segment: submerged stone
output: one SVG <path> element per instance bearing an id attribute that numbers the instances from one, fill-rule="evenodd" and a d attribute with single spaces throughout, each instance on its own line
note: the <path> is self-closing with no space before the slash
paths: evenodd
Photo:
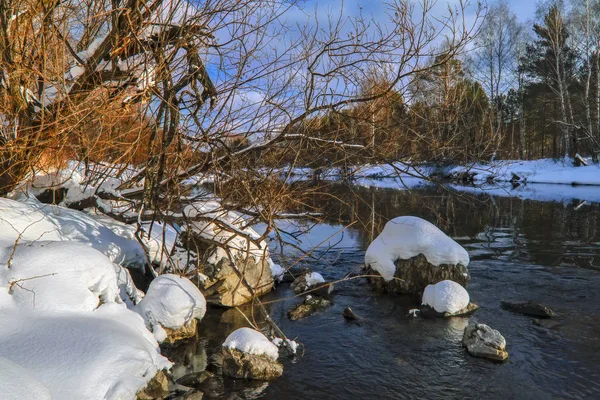
<path id="1" fill-rule="evenodd" d="M 525 303 L 517 303 L 501 301 L 502 308 L 510 311 L 534 317 L 541 318 L 551 318 L 557 315 L 553 310 L 548 307 L 541 304 L 530 301 Z"/>
<path id="2" fill-rule="evenodd" d="M 308 295 L 302 303 L 299 304 L 288 312 L 288 317 L 292 321 L 307 317 L 313 314 L 318 311 L 325 309 L 331 305 L 330 301 L 322 298 L 318 298 Z"/>

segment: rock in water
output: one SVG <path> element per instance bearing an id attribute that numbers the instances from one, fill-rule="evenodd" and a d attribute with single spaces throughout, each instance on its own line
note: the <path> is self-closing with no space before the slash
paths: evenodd
<path id="1" fill-rule="evenodd" d="M 358 319 L 358 318 L 350 307 L 346 307 L 343 312 L 343 314 L 344 318 L 350 321 L 354 321 Z"/>
<path id="2" fill-rule="evenodd" d="M 503 361 L 509 356 L 505 349 L 506 345 L 506 339 L 497 331 L 484 324 L 469 325 L 465 330 L 462 341 L 462 345 L 467 348 L 468 352 L 473 356 L 486 358 L 499 361 Z"/>
<path id="3" fill-rule="evenodd" d="M 425 288 L 422 298 L 422 304 L 429 306 L 439 313 L 445 314 L 443 313 L 454 314 L 464 309 L 469 305 L 470 297 L 466 289 L 456 282 L 449 280 L 445 280 L 435 284 L 429 285 Z"/>
<path id="4" fill-rule="evenodd" d="M 321 274 L 314 272 L 308 272 L 301 275 L 297 278 L 294 281 L 290 286 L 294 293 L 298 294 L 303 293 L 310 289 L 314 287 L 324 285 L 325 281 Z M 324 288 L 327 292 L 329 292 L 331 285 Z"/>
<path id="5" fill-rule="evenodd" d="M 376 290 L 409 294 L 422 292 L 427 285 L 446 280 L 450 280 L 465 286 L 470 278 L 467 266 L 469 262 L 469 256 L 465 249 L 432 224 L 418 217 L 405 216 L 396 218 L 388 222 L 383 231 L 370 245 L 365 255 L 365 263 L 368 275 L 377 275 L 369 278 L 372 285 Z"/>
<path id="6" fill-rule="evenodd" d="M 221 226 L 218 222 L 195 221 L 182 237 L 186 247 L 198 253 L 200 257 L 199 265 L 192 266 L 206 278 L 199 281 L 199 287 L 209 304 L 214 304 L 220 306 L 233 307 L 244 304 L 252 300 L 253 295 L 260 296 L 271 291 L 274 285 L 271 267 L 273 263 L 268 249 L 268 245 L 264 240 L 257 243 L 233 231 L 234 228 L 244 233 L 247 237 L 257 239 L 261 237 L 251 228 L 245 226 L 246 222 L 239 214 L 232 211 L 225 211 L 220 203 L 213 201 L 195 203 L 185 207 L 184 214 L 190 218 L 199 215 L 221 221 Z M 223 225 L 228 225 L 232 227 L 226 230 Z M 221 243 L 217 247 L 214 243 Z"/>
<path id="7" fill-rule="evenodd" d="M 280 376 L 283 374 L 283 366 L 278 362 L 271 359 L 265 355 L 255 355 L 244 353 L 238 350 L 223 348 L 223 354 L 222 369 L 224 374 L 233 378 L 264 380 L 271 380 Z"/>
<path id="8" fill-rule="evenodd" d="M 501 301 L 502 308 L 514 312 L 534 317 L 541 318 L 549 318 L 554 317 L 557 315 L 553 310 L 548 307 L 541 304 L 530 301 L 526 303 L 517 303 Z"/>
<path id="9" fill-rule="evenodd" d="M 240 328 L 229 335 L 223 344 L 222 351 L 223 356 L 222 367 L 223 374 L 235 378 L 263 380 L 270 380 L 281 376 L 283 372 L 283 366 L 277 361 L 279 349 L 261 333 L 249 328 Z"/>
<path id="10" fill-rule="evenodd" d="M 136 395 L 137 400 L 148 400 L 161 399 L 165 397 L 169 394 L 168 385 L 168 378 L 164 371 L 160 370 L 155 376 L 142 391 L 138 392 L 137 397 Z"/>
<path id="11" fill-rule="evenodd" d="M 372 275 L 379 275 L 379 273 L 370 266 L 367 267 L 366 275 L 370 275 L 369 280 L 374 290 L 382 292 L 393 292 L 403 294 L 412 294 L 422 292 L 427 285 L 436 283 L 445 280 L 450 280 L 458 283 L 463 286 L 466 286 L 470 279 L 470 274 L 466 266 L 459 264 L 455 265 L 445 264 L 441 264 L 436 266 L 429 263 L 423 253 L 417 256 L 406 260 L 402 259 L 397 259 L 394 263 L 396 269 L 392 279 L 388 281 L 381 277 Z"/>
<path id="12" fill-rule="evenodd" d="M 288 316 L 292 321 L 307 317 L 317 312 L 330 306 L 331 304 L 329 300 L 318 298 L 308 295 L 303 302 L 299 304 L 288 312 Z"/>

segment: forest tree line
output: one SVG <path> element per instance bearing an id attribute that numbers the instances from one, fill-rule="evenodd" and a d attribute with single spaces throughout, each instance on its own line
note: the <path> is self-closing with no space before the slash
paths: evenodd
<path id="1" fill-rule="evenodd" d="M 547 1 L 538 4 L 534 21 L 520 22 L 515 12 L 505 0 L 488 2 L 486 12 L 470 46 L 443 63 L 422 71 L 403 91 L 395 90 L 372 102 L 335 110 L 305 121 L 295 127 L 298 132 L 345 143 L 360 143 L 371 151 L 351 151 L 333 146 L 321 160 L 311 158 L 310 143 L 298 148 L 293 158 L 309 165 L 326 164 L 332 165 L 403 160 L 448 163 L 465 163 L 495 159 L 528 159 L 573 157 L 577 154 L 597 159 L 600 147 L 600 0 Z M 373 69 L 359 86 L 363 94 L 387 86 L 385 71 Z"/>

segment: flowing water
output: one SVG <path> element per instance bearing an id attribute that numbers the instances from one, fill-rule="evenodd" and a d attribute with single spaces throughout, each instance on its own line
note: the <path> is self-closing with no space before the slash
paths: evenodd
<path id="1" fill-rule="evenodd" d="M 301 301 L 285 284 L 263 298 L 274 319 L 286 334 L 303 344 L 296 358 L 281 357 L 285 375 L 270 383 L 248 382 L 217 378 L 207 380 L 199 386 L 207 398 L 323 399 L 480 398 L 600 398 L 600 204 L 542 202 L 512 198 L 465 195 L 445 188 L 422 187 L 411 191 L 404 190 L 331 184 L 328 192 L 345 201 L 341 204 L 328 197 L 313 200 L 327 211 L 327 221 L 295 239 L 290 235 L 288 239 L 305 250 L 314 248 L 313 252 L 299 263 L 321 273 L 329 281 L 335 281 L 362 267 L 365 249 L 389 219 L 402 215 L 416 215 L 432 221 L 469 251 L 472 280 L 468 287 L 471 299 L 482 308 L 468 318 L 428 319 L 408 317 L 408 310 L 418 306 L 418 300 L 408 296 L 375 294 L 363 278 L 337 283 L 332 307 L 300 321 L 288 321 L 286 311 Z M 231 331 L 248 324 L 238 310 L 211 309 L 203 321 L 197 338 L 167 349 L 167 354 L 179 364 L 173 369 L 176 376 L 207 369 L 218 372 L 220 345 Z M 468 323 L 485 323 L 500 331 L 506 338 L 509 359 L 502 364 L 471 357 L 461 346 L 462 333 Z M 519 301 L 534 300 L 552 308 L 560 315 L 554 319 L 539 321 L 503 310 L 499 303 L 506 300 Z M 291 246 L 278 247 L 273 243 L 274 256 L 286 267 L 301 254 Z M 349 305 L 360 318 L 360 324 L 346 322 L 341 313 Z M 287 222 L 281 226 L 287 232 L 302 231 L 304 225 Z M 558 184 L 556 191 L 565 190 Z"/>

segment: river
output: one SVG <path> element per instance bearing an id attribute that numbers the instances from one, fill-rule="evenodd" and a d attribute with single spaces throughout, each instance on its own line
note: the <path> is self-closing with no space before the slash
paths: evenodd
<path id="1" fill-rule="evenodd" d="M 320 273 L 329 281 L 335 281 L 362 267 L 367 246 L 389 219 L 402 215 L 416 215 L 433 222 L 469 251 L 472 280 L 467 288 L 473 302 L 482 307 L 469 318 L 429 319 L 408 317 L 408 310 L 418 306 L 418 299 L 407 296 L 374 293 L 364 279 L 351 279 L 337 284 L 331 308 L 299 321 L 288 321 L 287 310 L 301 301 L 285 284 L 263 298 L 273 318 L 288 336 L 302 344 L 299 355 L 291 359 L 282 354 L 285 375 L 271 383 L 243 382 L 220 378 L 218 374 L 198 385 L 206 398 L 321 399 L 486 398 L 600 398 L 600 204 L 575 200 L 541 201 L 461 192 L 447 187 L 420 185 L 410 190 L 388 187 L 373 187 L 332 183 L 326 188 L 329 195 L 314 199 L 315 204 L 326 210 L 325 220 L 296 238 L 288 237 L 297 247 L 313 252 L 298 263 Z M 176 363 L 174 377 L 205 370 L 218 371 L 220 346 L 229 332 L 248 324 L 237 310 L 210 309 L 196 338 L 164 350 Z M 471 357 L 460 344 L 465 325 L 476 322 L 485 323 L 500 331 L 507 340 L 508 360 L 502 364 Z M 539 321 L 501 309 L 500 301 L 540 301 L 560 314 L 554 319 Z M 285 266 L 297 261 L 301 253 L 293 246 L 280 246 L 274 240 L 272 247 L 274 257 Z M 307 223 L 286 221 L 280 225 L 287 232 L 303 232 Z M 346 322 L 341 313 L 349 305 L 360 318 L 360 324 Z M 556 185 L 557 194 L 569 188 Z"/>

